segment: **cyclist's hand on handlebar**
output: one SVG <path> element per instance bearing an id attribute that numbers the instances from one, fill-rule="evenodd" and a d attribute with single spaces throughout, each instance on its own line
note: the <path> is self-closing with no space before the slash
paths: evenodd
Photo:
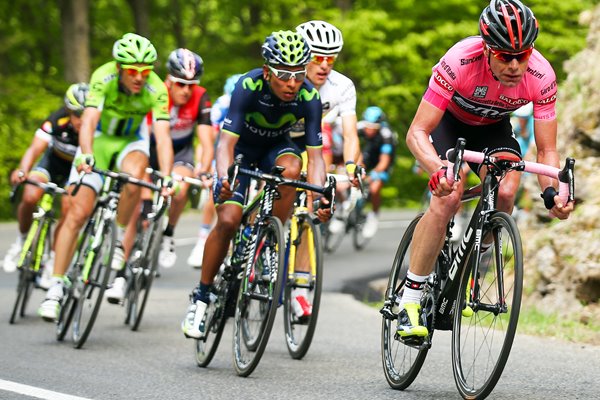
<path id="1" fill-rule="evenodd" d="M 166 176 L 162 179 L 162 183 L 161 196 L 166 197 L 172 196 L 178 193 L 180 188 L 179 183 L 180 182 L 173 180 L 174 179 L 170 176 Z"/>
<path id="2" fill-rule="evenodd" d="M 215 180 L 213 187 L 213 199 L 216 204 L 221 203 L 229 199 L 233 196 L 233 191 L 227 178 L 226 177 L 222 177 Z"/>
<path id="3" fill-rule="evenodd" d="M 454 185 L 450 185 L 446 179 L 446 175 L 447 167 L 443 166 L 431 175 L 428 185 L 430 192 L 434 195 L 439 197 L 443 197 L 449 195 L 454 189 L 457 184 L 455 181 Z"/>
<path id="4" fill-rule="evenodd" d="M 75 158 L 73 162 L 78 172 L 91 173 L 95 162 L 93 154 L 85 153 L 79 153 Z"/>
<path id="5" fill-rule="evenodd" d="M 10 178 L 11 184 L 12 185 L 14 186 L 20 183 L 24 182 L 27 177 L 27 173 L 21 169 L 17 169 L 17 170 L 12 171 Z"/>
<path id="6" fill-rule="evenodd" d="M 567 204 L 563 204 L 563 202 L 560 198 L 557 191 L 551 186 L 544 190 L 541 196 L 544 200 L 545 207 L 550 210 L 550 214 L 555 217 L 562 220 L 567 219 L 574 208 L 574 202 L 568 202 Z"/>
<path id="7" fill-rule="evenodd" d="M 329 205 L 330 203 L 328 199 L 323 196 L 323 197 L 316 201 L 317 205 L 315 208 L 315 214 L 321 223 L 325 223 L 330 219 L 332 215 L 332 211 Z"/>
<path id="8" fill-rule="evenodd" d="M 207 189 L 212 187 L 214 183 L 213 176 L 211 173 L 206 172 L 202 172 L 197 175 L 198 177 L 202 182 L 205 188 L 207 188 Z"/>

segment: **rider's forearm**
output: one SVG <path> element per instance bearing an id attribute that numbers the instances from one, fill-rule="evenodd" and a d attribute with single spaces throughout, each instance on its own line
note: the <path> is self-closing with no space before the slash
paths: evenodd
<path id="1" fill-rule="evenodd" d="M 542 150 L 538 149 L 537 162 L 540 163 L 556 167 L 559 168 L 559 155 L 556 149 L 548 151 L 549 150 Z M 544 175 L 538 174 L 538 180 L 539 184 L 542 191 L 547 187 L 552 186 L 557 189 L 558 187 L 558 181 Z"/>
<path id="2" fill-rule="evenodd" d="M 91 107 L 87 107 L 84 111 L 82 118 L 82 123 L 79 134 L 79 146 L 83 154 L 93 154 L 93 141 L 95 129 L 98 124 L 100 117 L 100 112 L 98 109 Z"/>
<path id="3" fill-rule="evenodd" d="M 214 155 L 213 131 L 213 127 L 209 125 L 198 125 L 198 130 L 199 146 L 197 146 L 197 159 L 200 163 L 202 172 L 209 172 Z"/>
<path id="4" fill-rule="evenodd" d="M 343 137 L 344 142 L 343 149 L 343 156 L 345 162 L 351 161 L 357 164 L 360 153 L 360 146 L 358 138 L 357 128 L 356 123 L 356 115 L 349 115 L 343 117 L 342 121 Z"/>
<path id="5" fill-rule="evenodd" d="M 429 140 L 429 135 L 424 131 L 416 131 L 409 130 L 406 141 L 408 148 L 419 163 L 420 166 L 430 175 L 437 171 L 444 164 L 436 152 L 433 146 Z"/>
<path id="6" fill-rule="evenodd" d="M 155 125 L 154 129 L 155 133 L 157 153 L 159 166 L 161 173 L 165 176 L 170 175 L 174 160 L 174 155 L 172 141 L 170 135 L 170 130 L 169 121 L 159 120 L 154 123 Z"/>

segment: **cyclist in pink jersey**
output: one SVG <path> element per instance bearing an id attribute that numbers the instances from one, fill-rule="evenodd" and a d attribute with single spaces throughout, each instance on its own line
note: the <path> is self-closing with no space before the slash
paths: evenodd
<path id="1" fill-rule="evenodd" d="M 425 280 L 431 271 L 442 246 L 447 223 L 459 208 L 464 179 L 451 186 L 444 177 L 446 168 L 445 156 L 447 149 L 453 148 L 458 137 L 464 137 L 469 150 L 498 154 L 520 154 L 519 144 L 513 134 L 510 119 L 510 113 L 531 101 L 534 105 L 535 135 L 538 162 L 559 167 L 559 156 L 556 148 L 557 126 L 555 107 L 557 85 L 554 71 L 548 62 L 533 46 L 538 34 L 538 22 L 529 8 L 517 0 L 492 0 L 480 16 L 479 26 L 480 36 L 467 38 L 454 45 L 434 67 L 428 88 L 419 106 L 406 137 L 407 145 L 419 163 L 430 175 L 429 187 L 433 195 L 430 205 L 415 230 L 404 294 L 401 301 L 397 332 L 403 338 L 424 337 L 429 333 L 420 318 L 420 299 Z M 497 206 L 499 210 L 511 213 L 520 179 L 520 173 L 512 172 L 501 182 Z M 573 203 L 562 204 L 558 196 L 554 196 L 553 216 L 566 220 L 573 209 Z M 558 186 L 558 182 L 540 175 L 539 182 L 546 195 L 551 197 L 552 189 Z M 482 178 L 487 172 L 474 163 L 470 168 Z"/>

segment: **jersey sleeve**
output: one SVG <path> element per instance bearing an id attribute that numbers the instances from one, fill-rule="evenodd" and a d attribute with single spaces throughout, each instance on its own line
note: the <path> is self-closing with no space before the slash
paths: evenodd
<path id="1" fill-rule="evenodd" d="M 449 101 L 451 100 L 456 89 L 456 84 L 459 80 L 458 74 L 460 63 L 460 54 L 458 54 L 458 48 L 456 45 L 451 48 L 448 51 L 432 69 L 432 74 L 429 81 L 428 90 L 436 94 Z"/>
<path id="2" fill-rule="evenodd" d="M 354 83 L 348 78 L 348 83 L 342 91 L 340 97 L 341 97 L 341 101 L 339 105 L 339 115 L 343 117 L 349 115 L 356 115 L 356 91 Z"/>
<path id="3" fill-rule="evenodd" d="M 245 113 L 251 103 L 252 99 L 253 91 L 249 89 L 245 89 L 242 85 L 236 85 L 234 90 L 232 93 L 230 105 L 229 109 L 225 118 L 224 118 L 222 130 L 234 135 L 239 136 L 243 130 Z"/>
<path id="4" fill-rule="evenodd" d="M 202 95 L 199 102 L 198 117 L 197 121 L 198 125 L 207 125 L 212 126 L 211 119 L 211 114 L 212 106 L 211 102 L 210 97 L 206 91 Z"/>
<path id="5" fill-rule="evenodd" d="M 94 71 L 90 79 L 89 90 L 88 94 L 86 98 L 85 107 L 91 107 L 100 108 L 104 101 L 106 94 L 108 83 L 117 76 L 116 64 L 108 63 L 100 67 Z M 111 73 L 111 66 L 114 70 Z"/>
<path id="6" fill-rule="evenodd" d="M 320 98 L 317 94 L 310 100 L 306 102 L 305 130 L 306 144 L 307 147 L 322 147 L 323 143 L 321 128 L 322 106 Z M 317 91 L 314 88 L 312 90 Z"/>
<path id="7" fill-rule="evenodd" d="M 151 109 L 154 121 L 164 120 L 169 121 L 170 119 L 168 99 L 169 99 L 167 87 L 156 73 L 152 72 L 147 81 L 147 85 L 151 88 L 150 92 L 152 95 L 152 107 Z"/>
<path id="8" fill-rule="evenodd" d="M 543 120 L 552 120 L 556 119 L 557 82 L 555 73 L 547 60 L 543 59 L 540 69 L 544 70 L 543 78 L 539 81 L 539 85 L 538 89 L 534 95 L 533 102 L 534 105 L 533 110 L 533 115 L 534 119 Z"/>

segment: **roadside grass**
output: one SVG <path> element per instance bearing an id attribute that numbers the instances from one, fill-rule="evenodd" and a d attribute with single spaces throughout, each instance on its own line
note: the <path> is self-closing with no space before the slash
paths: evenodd
<path id="1" fill-rule="evenodd" d="M 578 318 L 566 318 L 555 313 L 545 313 L 532 306 L 522 305 L 517 329 L 517 333 L 523 333 L 533 335 L 551 337 L 572 342 L 600 345 L 600 321 L 595 321 L 591 319 L 585 323 Z"/>

